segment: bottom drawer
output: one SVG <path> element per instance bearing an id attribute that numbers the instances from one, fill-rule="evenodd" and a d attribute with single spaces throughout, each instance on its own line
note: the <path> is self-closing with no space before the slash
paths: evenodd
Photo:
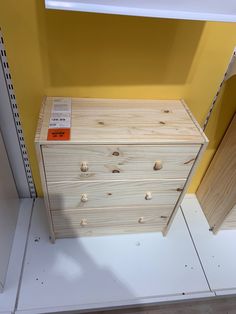
<path id="1" fill-rule="evenodd" d="M 163 206 L 159 208 L 143 208 L 133 209 L 127 208 L 113 209 L 87 209 L 83 210 L 77 209 L 56 211 L 51 211 L 54 229 L 56 238 L 83 236 L 94 236 L 116 234 L 146 232 L 152 232 L 163 231 L 173 210 L 173 206 Z"/>

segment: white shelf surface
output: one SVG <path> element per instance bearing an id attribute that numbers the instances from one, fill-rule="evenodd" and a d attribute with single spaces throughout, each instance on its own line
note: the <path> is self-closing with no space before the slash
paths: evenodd
<path id="1" fill-rule="evenodd" d="M 208 297 L 236 295 L 236 254 L 235 250 L 236 236 L 236 231 L 220 231 L 216 236 L 209 232 L 209 227 L 199 204 L 195 196 L 187 195 L 182 204 L 182 210 L 185 216 L 179 211 L 168 236 L 164 238 L 160 233 L 121 235 L 115 236 L 57 240 L 56 244 L 50 244 L 48 236 L 48 232 L 44 206 L 41 199 L 36 200 L 29 234 L 28 230 L 33 202 L 31 199 L 22 200 L 9 266 L 4 293 L 0 294 L 0 314 L 8 314 L 12 313 L 25 314 L 64 312 L 68 313 L 73 310 L 106 309 L 118 306 L 123 307 L 130 305 L 148 304 Z M 28 240 L 23 273 L 21 273 L 25 247 L 28 234 Z"/>
<path id="2" fill-rule="evenodd" d="M 33 205 L 33 199 L 22 199 L 21 202 L 15 234 L 12 247 L 12 252 L 10 257 L 6 281 L 3 293 L 0 293 L 0 314 L 7 314 L 14 313 L 17 297 L 20 280 L 25 249 L 28 233 L 30 221 L 31 213 Z"/>
<path id="3" fill-rule="evenodd" d="M 195 298 L 208 297 L 214 295 L 210 290 L 186 225 L 181 210 L 177 214 L 172 227 L 167 237 L 163 237 L 161 233 L 152 233 L 96 237 L 90 237 L 58 240 L 53 245 L 49 241 L 44 205 L 42 200 L 38 199 L 35 204 L 30 230 L 27 250 L 18 303 L 17 313 L 43 313 L 87 309 L 110 308 L 120 306 Z"/>
<path id="4" fill-rule="evenodd" d="M 196 197 L 190 198 L 185 197 L 185 198 L 182 204 L 182 209 L 191 233 L 202 263 L 212 291 L 215 291 L 216 295 L 223 295 L 236 294 L 236 230 L 230 230 L 220 231 L 215 235 L 209 231 L 209 226 Z"/>
<path id="5" fill-rule="evenodd" d="M 236 22 L 236 0 L 189 0 L 191 1 L 183 0 L 105 0 L 45 0 L 45 4 L 46 8 L 53 9 L 65 10 L 100 13 L 150 17 L 161 18 L 169 18 L 195 20 L 213 21 Z"/>

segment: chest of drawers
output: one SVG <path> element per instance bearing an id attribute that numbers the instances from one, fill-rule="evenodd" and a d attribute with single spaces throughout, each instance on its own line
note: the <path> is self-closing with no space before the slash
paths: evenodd
<path id="1" fill-rule="evenodd" d="M 64 237 L 129 233 L 162 231 L 165 235 L 169 228 L 190 181 L 197 164 L 207 144 L 207 139 L 182 100 L 126 100 L 92 99 L 72 99 L 70 140 L 47 140 L 49 123 L 53 104 L 53 97 L 48 97 L 44 101 L 40 115 L 38 127 L 35 140 L 44 195 L 52 239 Z"/>

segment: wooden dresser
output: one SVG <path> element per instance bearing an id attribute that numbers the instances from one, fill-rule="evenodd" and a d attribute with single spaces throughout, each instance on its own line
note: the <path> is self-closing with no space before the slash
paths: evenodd
<path id="1" fill-rule="evenodd" d="M 56 98 L 49 97 L 44 100 L 41 112 L 35 141 L 37 151 L 45 201 L 51 230 L 52 239 L 65 237 L 145 232 L 161 231 L 166 234 L 183 197 L 198 162 L 207 144 L 207 139 L 182 100 L 122 100 L 100 99 L 71 99 L 71 127 L 69 140 L 48 140 L 48 130 L 53 104 Z"/>

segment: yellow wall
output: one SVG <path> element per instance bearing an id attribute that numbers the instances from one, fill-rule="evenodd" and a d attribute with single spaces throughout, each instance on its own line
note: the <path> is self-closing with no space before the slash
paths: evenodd
<path id="1" fill-rule="evenodd" d="M 181 98 L 185 99 L 199 122 L 202 123 L 205 115 L 226 67 L 236 42 L 236 24 L 224 23 L 208 23 L 193 21 L 167 20 L 135 17 L 103 15 L 82 13 L 44 10 L 43 0 L 0 1 L 0 23 L 4 36 L 25 135 L 33 172 L 39 195 L 41 191 L 33 141 L 41 99 L 44 94 L 58 96 L 129 98 L 158 98 L 162 99 Z M 231 79 L 226 88 L 208 131 L 211 144 L 190 189 L 194 192 L 214 152 L 235 109 L 234 92 L 235 80 Z"/>
<path id="2" fill-rule="evenodd" d="M 34 179 L 40 193 L 41 191 L 34 146 L 34 136 L 41 100 L 45 92 L 45 86 L 43 78 L 42 63 L 39 52 L 40 50 L 38 28 L 35 5 L 36 1 L 26 0 L 19 1 L 15 0 L 9 0 L 5 1 L 0 1 L 0 26 L 4 36 L 6 49 L 14 86 L 16 94 L 27 147 L 33 171 Z"/>

